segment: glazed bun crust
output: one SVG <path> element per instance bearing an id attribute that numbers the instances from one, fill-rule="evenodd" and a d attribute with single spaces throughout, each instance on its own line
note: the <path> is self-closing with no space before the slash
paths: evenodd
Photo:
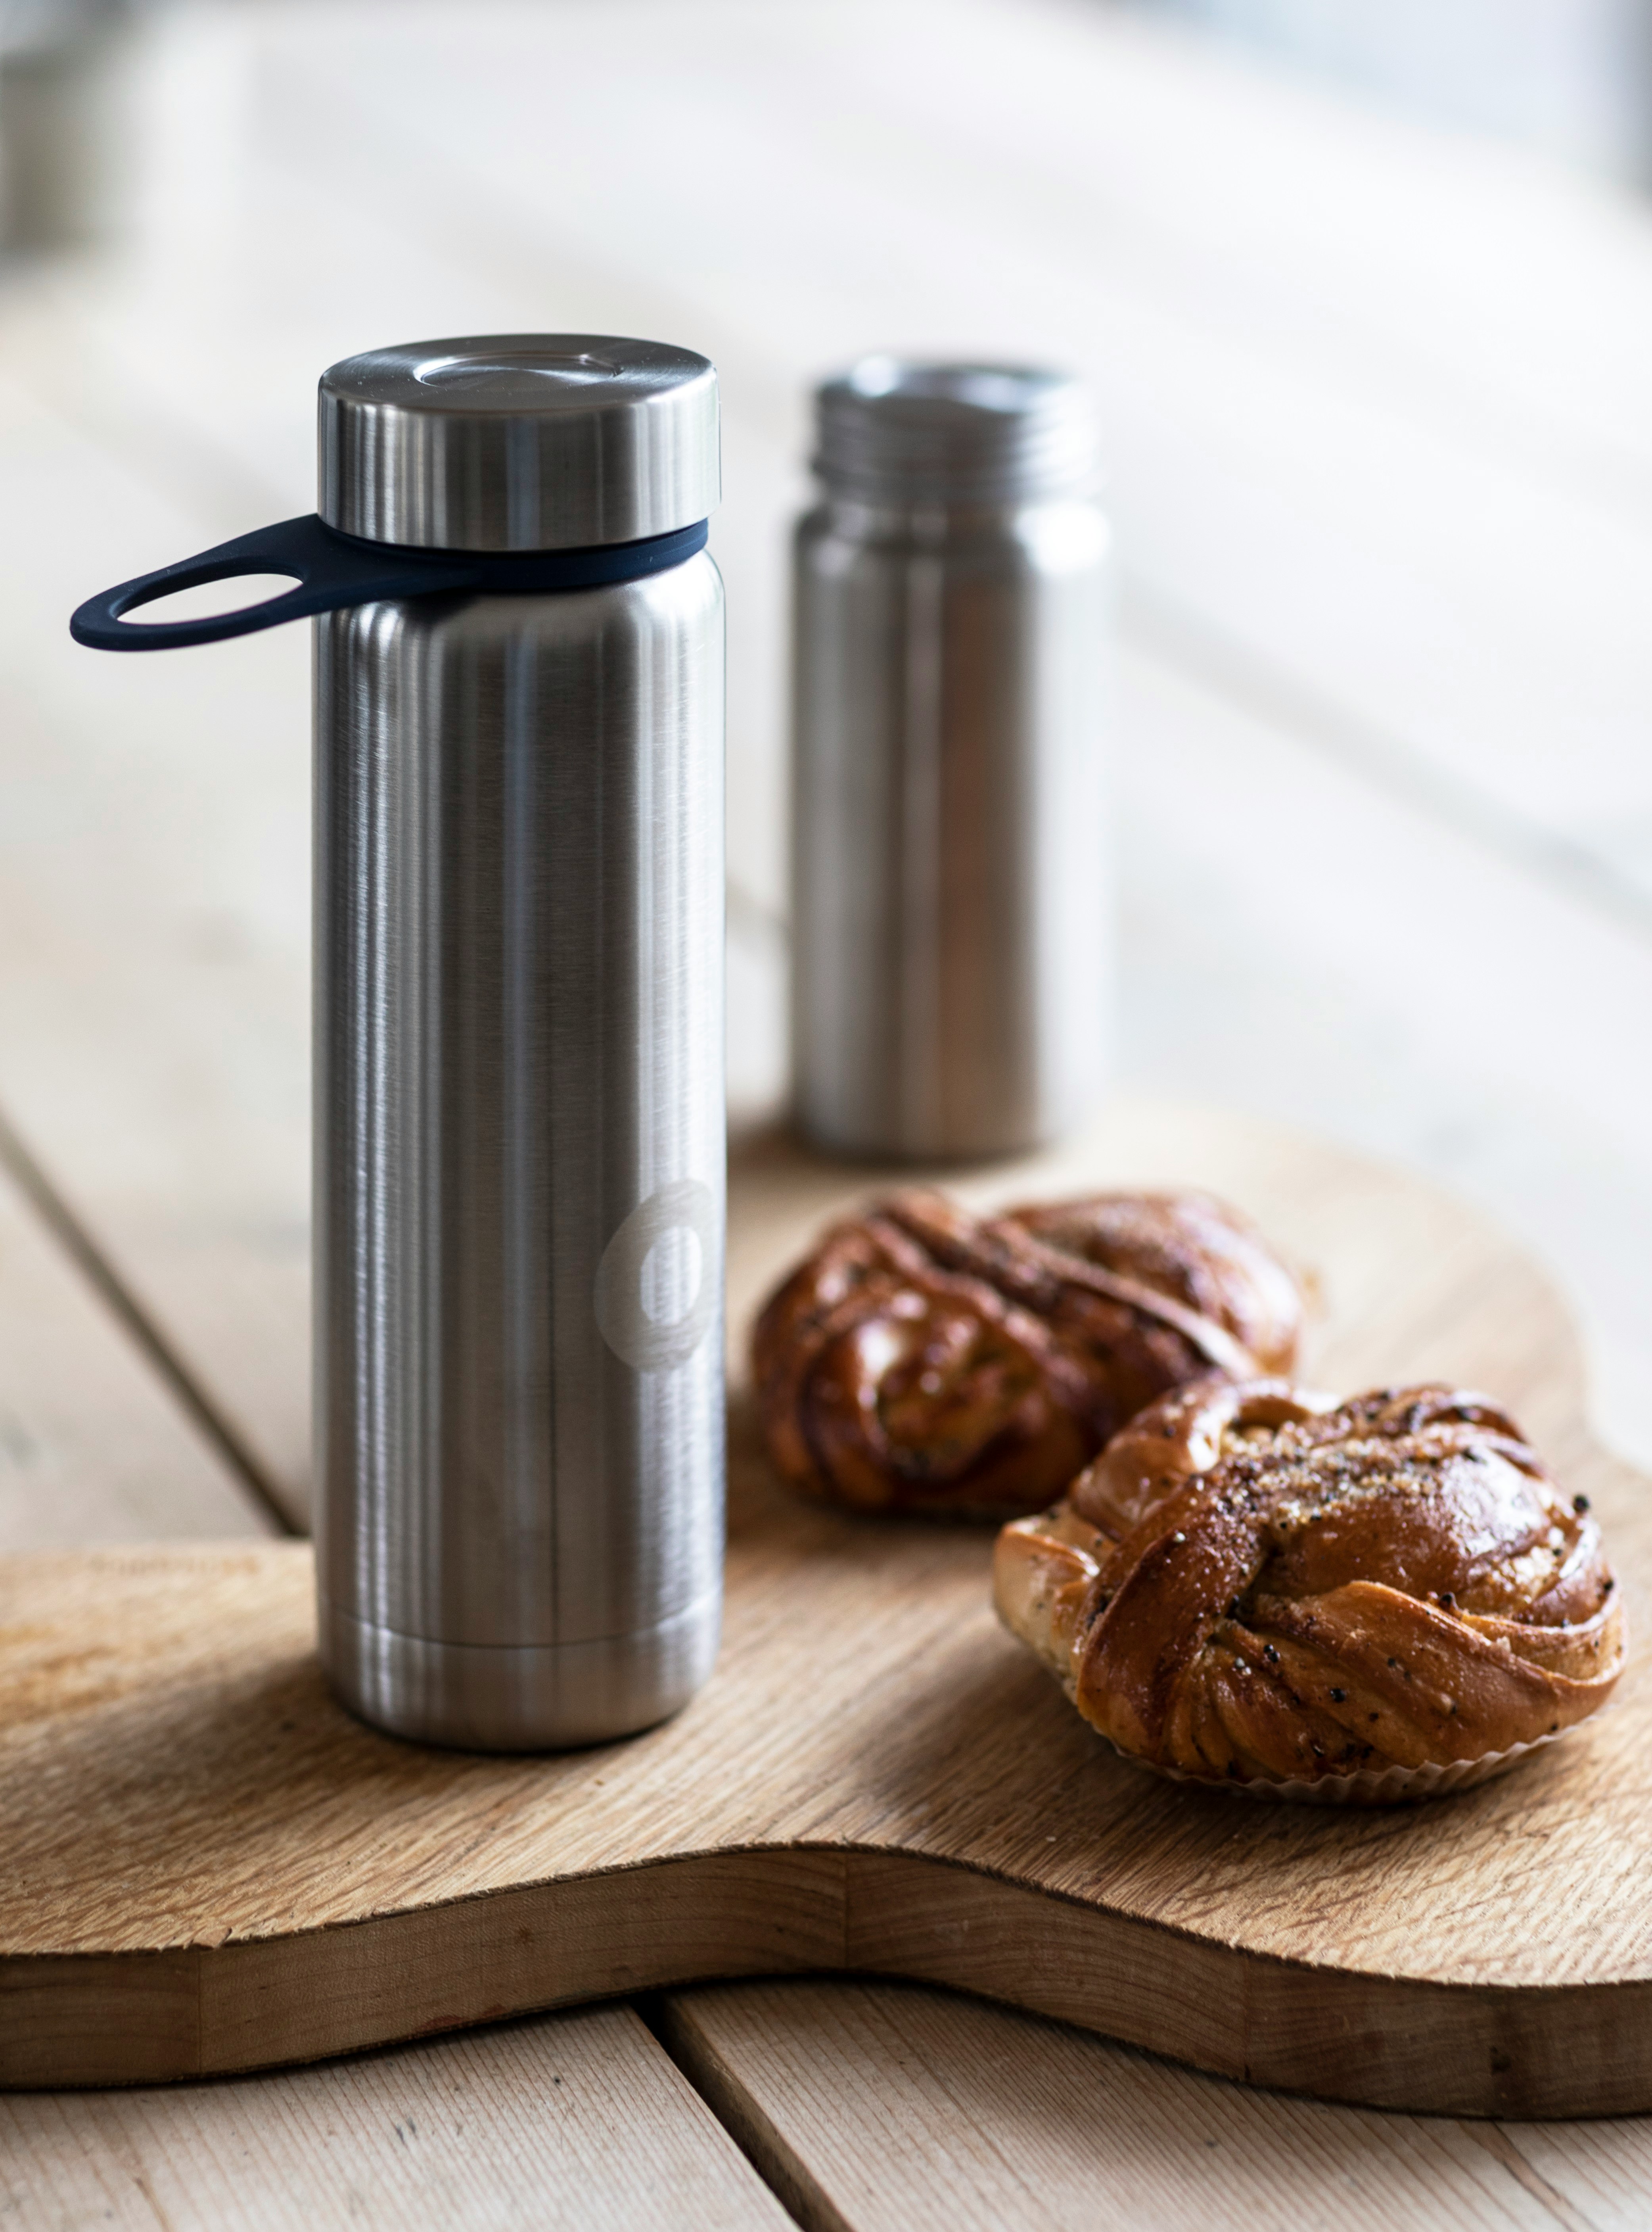
<path id="1" fill-rule="evenodd" d="M 768 1301 L 754 1329 L 753 1368 L 768 1450 L 783 1477 L 806 1492 L 861 1509 L 996 1520 L 1046 1506 L 1130 1417 L 1168 1390 L 1212 1374 L 1251 1377 L 1259 1365 L 1232 1325 L 1265 1325 L 1274 1347 L 1286 1340 L 1282 1287 L 1302 1306 L 1291 1275 L 1247 1224 L 1201 1196 L 1178 1223 L 1177 1197 L 1098 1197 L 1049 1210 L 1069 1223 L 1034 1230 L 1041 1209 L 981 1221 L 936 1193 L 898 1194 L 833 1230 Z M 1119 1232 L 1142 1207 L 1135 1237 L 1097 1238 L 1120 1203 Z M 1185 1297 L 1198 1290 L 1221 1300 L 1224 1317 L 1205 1315 Z M 1249 1302 L 1242 1265 L 1254 1252 L 1259 1266 Z"/>
<path id="2" fill-rule="evenodd" d="M 1254 1224 L 1228 1206 L 1202 1192 L 1110 1192 L 1070 1201 L 1013 1209 L 1005 1218 L 1045 1243 L 1171 1298 L 1228 1331 L 1266 1374 L 1288 1374 L 1296 1363 L 1303 1322 L 1303 1293 L 1299 1276 L 1284 1262 Z"/>
<path id="3" fill-rule="evenodd" d="M 1138 1416 L 1077 1481 L 1060 1507 L 1001 1536 L 994 1586 L 1001 1615 L 1061 1677 L 1082 1714 L 1127 1755 L 1191 1775 L 1245 1782 L 1279 1782 L 1477 1761 L 1557 1732 L 1599 1708 L 1622 1671 L 1623 1641 L 1617 1593 L 1587 1506 L 1562 1495 L 1506 1414 L 1485 1398 L 1439 1385 L 1377 1392 L 1339 1403 L 1273 1381 L 1195 1385 L 1169 1394 Z"/>

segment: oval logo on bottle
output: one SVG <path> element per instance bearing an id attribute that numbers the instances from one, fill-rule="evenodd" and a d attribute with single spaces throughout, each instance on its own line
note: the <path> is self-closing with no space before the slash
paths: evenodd
<path id="1" fill-rule="evenodd" d="M 599 1263 L 593 1295 L 596 1320 L 606 1343 L 619 1359 L 640 1372 L 666 1372 L 685 1362 L 700 1347 L 716 1316 L 718 1299 L 716 1201 L 710 1188 L 696 1179 L 681 1179 L 659 1188 L 626 1217 L 610 1239 Z"/>

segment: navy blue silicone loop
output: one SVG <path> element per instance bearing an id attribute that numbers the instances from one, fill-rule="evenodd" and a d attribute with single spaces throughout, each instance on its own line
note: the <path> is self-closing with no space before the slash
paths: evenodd
<path id="1" fill-rule="evenodd" d="M 373 542 L 343 535 L 312 514 L 268 527 L 102 593 L 84 603 L 70 619 L 70 633 L 81 646 L 105 650 L 139 651 L 185 647 L 218 641 L 336 609 L 390 599 L 455 593 L 534 594 L 583 588 L 642 578 L 680 564 L 705 546 L 709 524 L 703 521 L 670 534 L 623 544 L 528 554 L 490 554 L 425 550 Z M 294 589 L 240 609 L 198 620 L 154 623 L 131 622 L 122 616 L 177 591 L 217 581 L 260 574 L 287 574 L 296 579 Z"/>

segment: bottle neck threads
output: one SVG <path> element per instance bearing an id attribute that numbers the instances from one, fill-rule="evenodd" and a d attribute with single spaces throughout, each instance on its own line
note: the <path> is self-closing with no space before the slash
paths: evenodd
<path id="1" fill-rule="evenodd" d="M 1097 427 L 1092 395 L 1078 380 L 1046 370 L 999 365 L 918 363 L 878 356 L 867 358 L 817 390 L 817 449 L 813 466 L 830 495 L 876 506 L 1001 506 L 1092 493 L 1097 479 Z"/>

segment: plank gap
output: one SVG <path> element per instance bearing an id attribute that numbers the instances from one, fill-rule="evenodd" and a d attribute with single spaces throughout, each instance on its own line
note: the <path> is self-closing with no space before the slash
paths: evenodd
<path id="1" fill-rule="evenodd" d="M 3 1109 L 0 1107 L 0 1162 L 57 1241 L 221 1457 L 275 1533 L 290 1538 L 304 1533 L 285 1506 L 275 1483 L 230 1416 L 224 1411 L 127 1284 L 63 1197 Z"/>
<path id="2" fill-rule="evenodd" d="M 674 1995 L 658 1993 L 638 1996 L 632 2008 L 784 2209 L 805 2232 L 857 2232 L 852 2222 L 837 2208 L 804 2161 L 697 2023 L 691 2008 Z"/>

